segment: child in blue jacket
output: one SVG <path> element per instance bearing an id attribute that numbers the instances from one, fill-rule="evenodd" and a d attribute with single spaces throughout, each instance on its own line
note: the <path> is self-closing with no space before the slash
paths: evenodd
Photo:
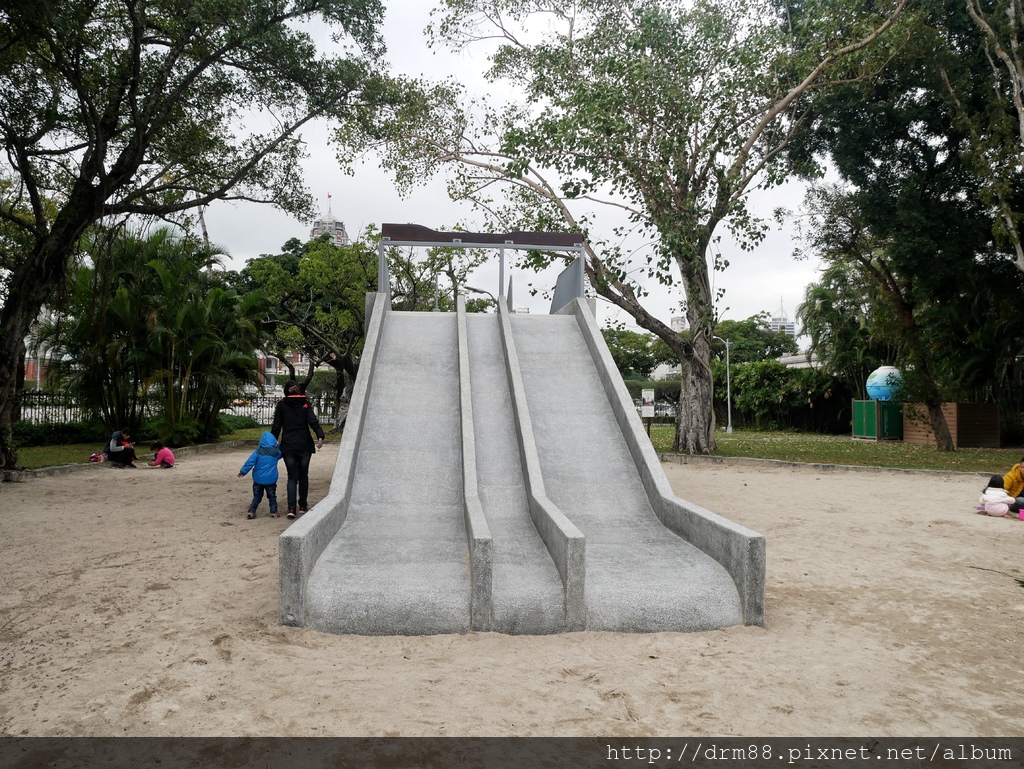
<path id="1" fill-rule="evenodd" d="M 247 512 L 247 519 L 255 519 L 256 511 L 266 492 L 270 508 L 270 516 L 275 518 L 279 517 L 276 493 L 276 485 L 278 478 L 278 462 L 282 455 L 278 447 L 278 443 L 271 432 L 265 431 L 261 436 L 258 447 L 249 457 L 238 472 L 238 478 L 244 477 L 251 469 L 253 473 L 253 497 Z"/>

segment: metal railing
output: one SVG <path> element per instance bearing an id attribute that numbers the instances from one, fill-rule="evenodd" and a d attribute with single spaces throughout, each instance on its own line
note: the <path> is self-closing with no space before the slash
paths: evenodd
<path id="1" fill-rule="evenodd" d="M 64 424 L 87 421 L 91 415 L 79 405 L 71 394 L 39 391 L 26 391 L 21 394 L 21 416 L 19 421 L 35 425 Z M 269 425 L 273 422 L 274 409 L 281 396 L 269 396 L 256 395 L 240 397 L 232 402 L 220 413 L 252 417 L 259 425 Z M 329 421 L 333 418 L 335 407 L 334 394 L 308 395 L 309 403 L 320 421 Z M 159 410 L 158 404 L 146 402 L 143 413 L 148 417 L 155 415 Z"/>
<path id="2" fill-rule="evenodd" d="M 21 410 L 20 421 L 32 424 L 64 424 L 84 421 L 88 416 L 69 394 L 40 391 L 26 391 L 21 394 Z"/>
<path id="3" fill-rule="evenodd" d="M 499 269 L 498 292 L 502 297 L 505 289 L 505 250 L 567 251 L 581 256 L 584 252 L 584 239 L 581 233 L 544 232 L 479 233 L 459 231 L 436 231 L 420 225 L 410 224 L 384 223 L 382 227 L 378 261 L 378 291 L 390 295 L 389 272 L 385 250 L 388 246 L 411 247 L 433 247 L 499 250 Z M 582 278 L 573 278 L 572 291 L 583 296 Z M 570 270 L 578 269 L 581 277 L 583 273 L 582 259 L 578 258 L 576 263 L 570 266 Z"/>

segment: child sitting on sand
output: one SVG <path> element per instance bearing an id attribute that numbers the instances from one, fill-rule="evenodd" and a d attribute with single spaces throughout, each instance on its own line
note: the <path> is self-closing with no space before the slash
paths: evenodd
<path id="1" fill-rule="evenodd" d="M 1004 490 L 1003 477 L 998 475 L 992 475 L 980 498 L 980 502 L 983 509 L 988 515 L 996 517 L 1005 516 L 1012 511 L 1016 512 L 1015 498 L 1011 496 Z"/>
<path id="2" fill-rule="evenodd" d="M 170 449 L 158 442 L 153 444 L 151 448 L 155 453 L 154 460 L 148 464 L 151 467 L 172 468 L 175 463 L 175 459 L 174 455 Z"/>
<path id="3" fill-rule="evenodd" d="M 261 436 L 258 447 L 249 457 L 243 465 L 238 474 L 239 479 L 247 474 L 249 470 L 253 470 L 253 497 L 246 514 L 247 519 L 254 519 L 259 505 L 265 493 L 270 507 L 270 516 L 274 518 L 279 517 L 276 493 L 276 485 L 278 478 L 278 462 L 282 455 L 277 441 L 271 432 L 265 431 Z"/>

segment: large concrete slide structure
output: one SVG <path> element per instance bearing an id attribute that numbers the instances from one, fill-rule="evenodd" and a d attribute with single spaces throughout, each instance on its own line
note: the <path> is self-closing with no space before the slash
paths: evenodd
<path id="1" fill-rule="evenodd" d="M 393 312 L 387 294 L 369 295 L 367 338 L 329 495 L 283 533 L 280 540 L 281 622 L 337 634 L 398 635 L 492 631 L 516 634 L 542 634 L 589 629 L 632 632 L 700 631 L 740 624 L 764 624 L 765 543 L 763 536 L 674 496 L 586 300 L 576 298 L 552 316 L 513 314 L 500 302 L 498 314 L 467 314 L 461 300 L 456 313 Z"/>

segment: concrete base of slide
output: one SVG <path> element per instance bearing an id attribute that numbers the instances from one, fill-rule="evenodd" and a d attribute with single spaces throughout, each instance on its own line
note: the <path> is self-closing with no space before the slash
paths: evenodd
<path id="1" fill-rule="evenodd" d="M 588 629 L 633 632 L 698 631 L 740 624 L 764 624 L 765 542 L 761 536 L 674 496 L 586 303 L 577 299 L 556 316 L 510 315 L 503 306 L 497 315 L 450 313 L 393 313 L 386 295 L 371 296 L 367 340 L 329 495 L 280 536 L 281 622 L 333 633 L 374 634 L 464 633 L 473 630 L 536 634 Z"/>

